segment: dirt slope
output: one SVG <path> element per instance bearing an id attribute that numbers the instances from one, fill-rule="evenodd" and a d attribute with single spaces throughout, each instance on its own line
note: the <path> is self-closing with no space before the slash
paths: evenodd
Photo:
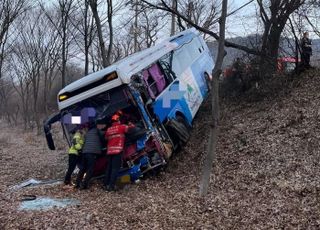
<path id="1" fill-rule="evenodd" d="M 200 165 L 207 142 L 208 103 L 203 106 L 196 119 L 191 140 L 182 152 L 173 159 L 165 172 L 156 178 L 145 180 L 136 185 L 131 185 L 117 193 L 107 193 L 101 190 L 99 182 L 95 183 L 89 191 L 68 191 L 59 186 L 24 189 L 18 192 L 10 192 L 7 187 L 28 178 L 58 178 L 63 175 L 67 157 L 62 151 L 50 152 L 46 149 L 43 137 L 35 137 L 30 133 L 20 133 L 7 127 L 1 127 L 0 138 L 0 190 L 0 229 L 64 229 L 172 229 L 265 229 L 320 228 L 320 154 L 319 146 L 320 124 L 320 77 L 317 71 L 311 71 L 302 78 L 288 83 L 289 89 L 261 100 L 227 102 L 222 104 L 222 114 L 221 131 L 216 162 L 212 177 L 215 183 L 211 185 L 209 194 L 206 200 L 198 199 L 198 182 L 200 175 Z M 80 201 L 80 205 L 67 208 L 33 212 L 17 211 L 21 194 L 34 194 L 38 196 L 49 196 L 59 198 L 74 198 Z"/>

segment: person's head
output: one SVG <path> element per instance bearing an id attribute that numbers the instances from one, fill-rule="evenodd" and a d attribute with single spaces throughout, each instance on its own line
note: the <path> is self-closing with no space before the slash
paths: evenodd
<path id="1" fill-rule="evenodd" d="M 114 113 L 114 114 L 111 118 L 112 122 L 116 122 L 120 121 L 120 119 L 122 115 L 123 114 L 121 110 L 118 110 L 118 111 Z"/>
<path id="2" fill-rule="evenodd" d="M 76 129 L 72 129 L 70 132 L 71 135 L 73 135 L 79 130 Z"/>
<path id="3" fill-rule="evenodd" d="M 304 32 L 304 37 L 309 38 L 309 33 L 308 32 Z"/>

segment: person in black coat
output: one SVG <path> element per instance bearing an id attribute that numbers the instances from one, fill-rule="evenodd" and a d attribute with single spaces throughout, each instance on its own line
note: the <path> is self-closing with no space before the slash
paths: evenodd
<path id="1" fill-rule="evenodd" d="M 305 32 L 301 41 L 301 50 L 302 48 L 301 59 L 302 65 L 304 69 L 310 68 L 310 58 L 312 55 L 312 42 L 309 38 L 309 36 L 308 32 Z"/>
<path id="2" fill-rule="evenodd" d="M 94 122 L 90 122 L 92 123 L 89 123 L 89 129 L 85 136 L 85 139 L 84 144 L 82 150 L 82 166 L 79 172 L 77 177 L 76 186 L 77 188 L 86 189 L 89 187 L 89 183 L 91 178 L 92 177 L 95 164 L 97 157 L 102 154 L 102 149 L 105 145 L 104 141 L 104 137 L 100 130 L 99 130 Z"/>

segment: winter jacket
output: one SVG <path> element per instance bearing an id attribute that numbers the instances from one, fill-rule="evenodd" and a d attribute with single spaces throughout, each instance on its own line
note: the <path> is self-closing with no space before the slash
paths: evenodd
<path id="1" fill-rule="evenodd" d="M 102 152 L 102 148 L 104 144 L 104 141 L 103 136 L 100 131 L 100 130 L 95 127 L 90 129 L 89 130 L 86 134 L 85 137 L 84 147 L 83 145 L 82 153 L 87 154 L 87 153 L 94 154 L 101 154 Z"/>
<path id="2" fill-rule="evenodd" d="M 73 136 L 72 139 L 72 145 L 69 149 L 68 153 L 70 154 L 79 155 L 79 152 L 82 148 L 84 143 L 84 139 L 82 135 L 78 130 Z"/>
<path id="3" fill-rule="evenodd" d="M 114 122 L 111 127 L 108 128 L 105 134 L 106 140 L 108 141 L 107 150 L 107 154 L 109 155 L 118 154 L 123 151 L 124 147 L 125 139 L 125 133 L 127 133 L 129 129 L 134 127 L 134 125 L 126 125 L 122 124 L 119 122 Z"/>
<path id="4" fill-rule="evenodd" d="M 301 41 L 302 52 L 307 54 L 312 55 L 312 42 L 309 38 L 305 37 L 303 37 Z"/>

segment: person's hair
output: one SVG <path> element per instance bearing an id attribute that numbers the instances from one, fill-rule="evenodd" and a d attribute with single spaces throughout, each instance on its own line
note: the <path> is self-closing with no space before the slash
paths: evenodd
<path id="1" fill-rule="evenodd" d="M 308 34 L 309 34 L 307 30 L 306 32 L 303 33 L 304 36 Z"/>

